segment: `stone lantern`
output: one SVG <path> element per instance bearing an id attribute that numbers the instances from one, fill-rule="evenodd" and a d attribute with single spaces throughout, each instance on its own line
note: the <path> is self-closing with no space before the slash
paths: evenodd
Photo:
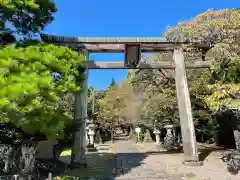
<path id="1" fill-rule="evenodd" d="M 154 132 L 153 133 L 155 134 L 156 140 L 156 144 L 159 145 L 160 143 L 160 136 L 161 132 L 156 128 L 154 128 Z"/>
<path id="2" fill-rule="evenodd" d="M 168 124 L 163 127 L 165 128 L 167 132 L 166 135 L 164 139 L 164 148 L 170 151 L 170 150 L 172 151 L 173 150 L 178 151 L 182 148 L 180 144 L 179 140 L 176 139 L 176 136 L 175 125 L 171 124 Z"/>
<path id="3" fill-rule="evenodd" d="M 88 132 L 89 138 L 89 143 L 90 145 L 94 145 L 94 136 L 95 134 L 94 125 L 90 125 L 89 128 Z"/>
<path id="4" fill-rule="evenodd" d="M 88 151 L 96 151 L 96 148 L 94 146 L 94 142 L 95 128 L 94 124 L 89 124 L 88 126 L 88 130 L 87 134 L 89 138 L 88 141 L 89 139 L 87 147 Z"/>
<path id="5" fill-rule="evenodd" d="M 174 130 L 175 126 L 172 124 L 166 124 L 168 125 L 164 125 L 164 129 L 165 128 L 167 132 L 166 136 L 170 137 L 174 137 L 175 135 L 175 128 Z"/>
<path id="6" fill-rule="evenodd" d="M 159 145 L 161 144 L 160 139 L 161 132 L 158 127 L 158 120 L 155 120 L 154 123 L 154 132 L 153 133 L 155 134 L 156 140 L 156 144 Z"/>

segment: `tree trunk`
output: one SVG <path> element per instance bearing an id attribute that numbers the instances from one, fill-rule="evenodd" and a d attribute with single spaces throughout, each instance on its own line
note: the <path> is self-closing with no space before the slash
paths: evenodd
<path id="1" fill-rule="evenodd" d="M 36 144 L 24 144 L 21 146 L 21 150 L 20 165 L 19 163 L 20 167 L 20 173 L 23 174 L 30 174 L 34 173 L 35 167 L 36 150 Z"/>
<path id="2" fill-rule="evenodd" d="M 63 149 L 63 148 L 62 144 L 58 143 L 54 145 L 53 148 L 53 159 L 55 160 L 59 159 L 60 156 Z"/>
<path id="3" fill-rule="evenodd" d="M 234 137 L 236 145 L 236 148 L 239 152 L 240 150 L 240 131 L 238 130 L 234 130 Z"/>
<path id="4" fill-rule="evenodd" d="M 0 147 L 0 172 L 3 173 L 14 173 L 18 171 L 19 158 L 18 158 L 20 154 L 19 151 L 20 153 L 19 149 L 20 147 L 16 145 L 1 144 Z"/>
<path id="5" fill-rule="evenodd" d="M 36 144 L 32 144 L 14 145 L 9 145 L 1 144 L 0 151 L 1 155 L 0 160 L 1 166 L 1 172 L 9 174 L 33 174 L 35 169 L 35 164 Z"/>
<path id="6" fill-rule="evenodd" d="M 230 111 L 229 119 L 230 119 L 233 131 L 234 138 L 235 142 L 237 152 L 238 151 L 240 151 L 240 119 L 231 112 Z"/>

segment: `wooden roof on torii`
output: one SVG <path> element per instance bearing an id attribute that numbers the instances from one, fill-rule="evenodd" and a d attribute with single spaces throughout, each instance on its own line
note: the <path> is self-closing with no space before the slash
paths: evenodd
<path id="1" fill-rule="evenodd" d="M 163 62 L 151 62 L 151 64 L 139 64 L 141 57 L 141 53 L 148 52 L 171 52 L 182 47 L 182 45 L 188 45 L 195 48 L 200 49 L 209 49 L 209 46 L 198 42 L 169 42 L 163 38 L 157 37 L 72 37 L 60 36 L 44 34 L 40 34 L 41 38 L 44 42 L 67 46 L 75 50 L 84 49 L 91 53 L 125 53 L 125 62 L 100 62 L 88 61 L 87 63 L 88 69 L 170 69 L 175 68 L 174 63 L 165 61 Z M 190 64 L 186 64 L 187 68 L 209 68 L 209 63 L 205 61 L 198 61 Z"/>

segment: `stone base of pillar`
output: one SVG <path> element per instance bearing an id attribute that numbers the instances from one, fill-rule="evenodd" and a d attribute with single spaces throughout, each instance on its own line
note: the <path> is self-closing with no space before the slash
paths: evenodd
<path id="1" fill-rule="evenodd" d="M 162 143 L 158 143 L 160 144 L 156 144 L 156 148 L 159 150 L 163 149 L 162 148 Z"/>
<path id="2" fill-rule="evenodd" d="M 68 166 L 69 170 L 70 169 L 83 168 L 81 167 L 86 168 L 88 167 L 88 164 L 86 163 L 75 163 L 77 162 L 73 163 L 69 165 Z"/>
<path id="3" fill-rule="evenodd" d="M 88 144 L 87 147 L 87 152 L 96 152 L 97 150 L 97 148 L 92 144 Z"/>
<path id="4" fill-rule="evenodd" d="M 187 166 L 203 166 L 203 161 L 191 161 L 187 160 L 189 161 L 185 160 L 185 162 L 184 160 L 182 164 L 186 165 Z"/>
<path id="5" fill-rule="evenodd" d="M 94 144 L 89 144 L 88 143 L 87 148 L 94 148 Z"/>

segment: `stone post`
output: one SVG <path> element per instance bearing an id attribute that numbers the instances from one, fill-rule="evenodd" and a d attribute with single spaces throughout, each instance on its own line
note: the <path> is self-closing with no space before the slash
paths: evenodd
<path id="1" fill-rule="evenodd" d="M 89 143 L 90 145 L 94 145 L 94 133 L 95 135 L 94 130 L 90 129 L 88 133 L 89 137 Z"/>
<path id="2" fill-rule="evenodd" d="M 89 130 L 88 123 L 88 119 L 86 122 L 86 133 L 85 131 L 86 137 L 86 145 L 90 144 L 89 143 L 89 135 L 88 134 Z"/>
<path id="3" fill-rule="evenodd" d="M 137 141 L 135 142 L 140 142 L 141 140 L 140 141 L 140 136 L 141 128 L 140 127 L 136 127 L 135 130 L 135 131 L 137 134 Z"/>
<path id="4" fill-rule="evenodd" d="M 160 131 L 158 129 L 154 129 L 154 133 L 156 138 L 156 144 L 159 145 L 161 144 L 160 139 Z"/>

